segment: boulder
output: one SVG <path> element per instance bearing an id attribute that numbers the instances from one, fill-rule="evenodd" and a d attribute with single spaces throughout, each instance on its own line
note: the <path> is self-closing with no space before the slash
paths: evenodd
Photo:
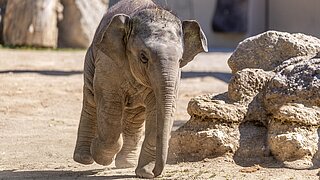
<path id="1" fill-rule="evenodd" d="M 58 23 L 59 31 L 59 47 L 83 48 L 87 48 L 90 44 L 93 38 L 96 29 L 98 25 L 104 14 L 107 10 L 108 6 L 108 1 L 106 0 L 60 0 L 64 8 L 63 12 L 63 16 L 62 20 Z"/>
<path id="2" fill-rule="evenodd" d="M 276 111 L 272 113 L 273 120 L 278 121 L 294 124 L 299 124 L 302 126 L 316 126 L 314 127 L 320 126 L 320 109 L 318 106 L 308 107 L 307 107 L 303 104 L 293 103 L 289 103 L 287 104 L 282 106 Z"/>
<path id="3" fill-rule="evenodd" d="M 227 94 L 221 94 L 216 96 L 212 95 L 207 95 L 201 96 L 194 98 L 191 99 L 188 105 L 187 112 L 188 110 L 189 115 L 194 116 L 225 122 L 232 123 L 240 123 L 243 119 L 246 113 L 246 108 L 243 106 L 237 103 L 232 103 L 227 96 Z"/>
<path id="4" fill-rule="evenodd" d="M 244 106 L 246 113 L 242 121 L 258 121 L 266 125 L 267 119 L 266 112 L 263 106 L 263 92 L 266 85 L 275 74 L 274 72 L 270 71 L 265 71 L 261 69 L 253 69 L 247 68 L 234 73 L 228 86 L 228 95 L 229 99 L 238 103 Z"/>
<path id="5" fill-rule="evenodd" d="M 267 32 L 248 38 L 241 42 L 239 44 L 234 52 L 228 60 L 228 64 L 232 71 L 234 73 L 245 68 L 258 68 L 262 69 L 266 71 L 270 71 L 280 65 L 284 61 L 291 58 L 299 56 L 314 56 L 320 52 L 320 40 L 314 37 L 298 33 L 299 34 L 292 34 L 284 32 L 272 31 L 267 31 Z"/>
<path id="6" fill-rule="evenodd" d="M 239 140 L 240 134 L 238 128 L 238 124 L 226 123 L 222 123 L 218 121 L 211 119 L 199 119 L 199 117 L 194 116 L 184 125 L 175 132 L 173 132 L 170 141 L 168 162 L 195 161 L 210 157 L 212 158 L 224 155 L 231 154 L 235 153 L 239 145 Z"/>
<path id="7" fill-rule="evenodd" d="M 236 104 L 230 104 L 227 94 L 221 94 L 219 95 L 205 95 L 191 99 L 188 106 L 188 112 L 191 116 L 191 119 L 184 125 L 171 135 L 172 137 L 170 141 L 169 156 L 169 161 L 191 161 L 200 160 L 209 157 L 215 157 L 227 154 L 233 154 L 239 146 L 239 130 L 238 126 L 245 114 L 245 108 Z"/>
<path id="8" fill-rule="evenodd" d="M 313 159 L 318 150 L 319 137 L 318 136 L 318 127 L 312 126 L 306 127 L 299 124 L 289 123 L 284 123 L 278 120 L 274 120 L 269 122 L 268 129 L 268 146 L 271 152 L 275 158 L 284 163 L 287 167 L 299 169 L 311 168 L 313 165 Z"/>
<path id="9" fill-rule="evenodd" d="M 246 69 L 241 70 L 234 73 L 229 83 L 228 88 L 228 97 L 233 101 L 235 101 L 241 103 L 250 103 L 255 96 L 264 89 L 265 86 L 269 81 L 275 74 L 274 72 L 270 71 L 265 71 L 261 69 L 246 68 Z"/>
<path id="10" fill-rule="evenodd" d="M 309 107 L 320 106 L 320 59 L 316 58 L 304 57 L 295 57 L 297 58 L 292 58 L 286 61 L 280 66 L 276 69 L 277 73 L 271 80 L 266 89 L 266 93 L 264 101 L 264 104 L 268 112 L 271 113 L 277 112 L 281 107 L 289 103 L 294 103 L 303 104 Z"/>
<path id="11" fill-rule="evenodd" d="M 23 0 L 25 1 L 17 0 L 10 0 L 7 4 L 4 19 L 3 36 L 5 45 L 22 46 L 47 47 L 57 47 L 58 30 L 57 26 L 58 12 L 59 3 L 58 0 Z"/>

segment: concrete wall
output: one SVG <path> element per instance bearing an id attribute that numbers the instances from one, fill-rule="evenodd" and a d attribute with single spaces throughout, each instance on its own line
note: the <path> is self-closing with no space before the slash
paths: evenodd
<path id="1" fill-rule="evenodd" d="M 210 49 L 215 48 L 232 48 L 236 47 L 239 42 L 245 38 L 245 34 L 228 33 L 214 33 L 211 27 L 211 23 L 213 18 L 214 12 L 216 5 L 216 0 L 167 0 L 167 4 L 170 8 L 174 10 L 182 20 L 189 19 L 194 19 L 198 21 L 206 35 L 208 40 L 208 44 Z M 162 4 L 166 4 L 166 0 L 157 0 Z"/>
<path id="2" fill-rule="evenodd" d="M 267 8 L 266 3 L 267 5 L 267 0 L 249 0 L 248 17 L 248 30 L 247 34 L 248 38 L 250 36 L 256 35 L 263 32 L 268 28 L 268 24 L 266 16 L 268 15 Z"/>
<path id="3" fill-rule="evenodd" d="M 230 34 L 222 33 L 214 33 L 211 27 L 211 23 L 213 18 L 214 12 L 216 5 L 216 0 L 154 0 L 157 2 L 165 6 L 167 6 L 171 9 L 183 20 L 192 19 L 197 20 L 200 24 L 208 40 L 209 49 L 218 48 L 235 48 L 240 41 L 244 39 L 247 36 L 244 34 L 228 33 Z M 109 0 L 110 7 L 111 6 L 120 0 Z"/>
<path id="4" fill-rule="evenodd" d="M 306 34 L 312 35 L 320 38 L 320 0 L 269 0 L 269 29 L 290 32 L 302 32 Z"/>
<path id="5" fill-rule="evenodd" d="M 247 37 L 259 34 L 269 29 L 281 31 L 294 32 L 301 32 L 307 34 L 313 35 L 320 38 L 320 0 L 249 0 L 248 21 L 248 31 L 246 34 L 224 33 L 214 33 L 211 27 L 212 20 L 217 0 L 154 0 L 161 4 L 167 5 L 176 12 L 181 19 L 196 19 L 201 25 L 203 30 L 207 36 L 208 42 L 210 48 L 232 48 L 236 47 L 238 43 Z M 110 4 L 112 4 L 118 0 L 110 0 Z"/>
<path id="6" fill-rule="evenodd" d="M 290 32 L 292 33 L 299 32 L 315 36 L 320 38 L 320 0 L 249 0 L 248 21 L 248 31 L 245 35 L 241 34 L 214 33 L 211 28 L 211 24 L 216 4 L 216 0 L 167 0 L 169 6 L 183 19 L 196 19 L 201 25 L 207 37 L 210 48 L 231 48 L 236 47 L 236 45 L 246 37 L 253 36 L 268 30 L 274 30 Z M 160 1 L 165 4 L 165 0 L 157 0 Z"/>

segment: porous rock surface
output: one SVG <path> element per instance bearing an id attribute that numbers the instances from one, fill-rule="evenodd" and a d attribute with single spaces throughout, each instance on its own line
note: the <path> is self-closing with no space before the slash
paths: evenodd
<path id="1" fill-rule="evenodd" d="M 228 88 L 228 92 L 218 95 L 204 95 L 191 99 L 188 106 L 188 112 L 191 118 L 188 122 L 172 134 L 169 150 L 170 154 L 169 158 L 174 161 L 193 160 L 199 160 L 209 157 L 215 157 L 228 154 L 233 156 L 235 160 L 252 159 L 256 162 L 263 162 L 265 158 L 275 158 L 286 166 L 299 169 L 319 166 L 320 158 L 319 146 L 320 104 L 320 59 L 318 58 L 320 50 L 320 39 L 302 34 L 292 34 L 281 32 L 269 31 L 242 41 L 228 61 L 229 65 L 232 70 L 232 76 Z"/>
<path id="2" fill-rule="evenodd" d="M 314 37 L 305 35 L 300 33 L 296 34 L 292 34 L 283 32 L 269 31 L 258 35 L 248 38 L 239 44 L 235 52 L 231 56 L 228 61 L 228 64 L 232 71 L 234 73 L 245 68 L 258 68 L 262 69 L 266 71 L 270 71 L 280 65 L 284 61 L 290 58 L 301 56 L 313 56 L 317 54 L 320 50 L 320 40 Z"/>
<path id="3" fill-rule="evenodd" d="M 90 44 L 93 38 L 96 29 L 98 25 L 109 5 L 109 0 L 26 0 L 0 0 L 0 43 L 10 46 L 22 46 L 43 47 L 54 48 L 58 47 L 77 48 L 87 48 Z"/>
<path id="4" fill-rule="evenodd" d="M 5 45 L 18 46 L 25 46 L 48 47 L 57 47 L 58 31 L 57 24 L 58 18 L 57 7 L 59 7 L 59 0 L 39 0 L 27 1 L 15 0 L 11 0 L 7 2 L 5 14 L 3 20 L 3 37 Z"/>

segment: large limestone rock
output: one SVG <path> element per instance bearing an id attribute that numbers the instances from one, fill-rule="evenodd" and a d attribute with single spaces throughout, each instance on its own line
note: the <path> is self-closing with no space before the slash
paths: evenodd
<path id="1" fill-rule="evenodd" d="M 266 92 L 264 103 L 268 112 L 276 112 L 283 106 L 289 103 L 294 103 L 303 104 L 309 107 L 316 106 L 320 106 L 320 95 L 319 91 L 320 87 L 320 59 L 316 58 L 302 57 L 298 57 L 296 58 L 292 58 L 286 61 L 280 66 L 276 69 L 278 72 L 272 79 L 268 85 Z"/>
<path id="2" fill-rule="evenodd" d="M 308 168 L 312 167 L 314 162 L 318 164 L 319 159 L 316 159 L 315 156 L 318 150 L 319 137 L 318 136 L 318 126 L 306 126 L 301 124 L 297 124 L 292 122 L 282 122 L 279 120 L 270 120 L 268 127 L 268 134 L 267 139 L 270 150 L 274 157 L 285 164 L 288 167 L 300 169 Z"/>
<path id="3" fill-rule="evenodd" d="M 93 38 L 96 29 L 98 25 L 104 14 L 107 10 L 108 6 L 108 1 L 106 0 L 60 0 L 64 8 L 63 13 L 63 19 L 58 23 L 59 29 L 59 47 L 83 48 L 87 48 L 90 44 Z"/>
<path id="4" fill-rule="evenodd" d="M 232 71 L 234 73 L 245 68 L 260 68 L 267 71 L 271 71 L 278 66 L 284 61 L 290 58 L 301 56 L 313 56 L 320 52 L 320 40 L 314 37 L 301 34 L 291 34 L 283 32 L 272 31 L 268 31 L 259 35 L 251 37 L 245 40 L 239 44 L 235 51 L 229 59 L 228 64 Z"/>
<path id="5" fill-rule="evenodd" d="M 59 4 L 58 0 L 9 0 L 7 4 L 5 13 L 4 20 L 3 36 L 5 45 L 24 46 L 47 47 L 57 47 L 58 30 L 57 26 L 58 14 L 58 10 Z"/>
<path id="6" fill-rule="evenodd" d="M 228 86 L 228 97 L 233 101 L 244 103 L 252 102 L 252 98 L 254 98 L 258 93 L 262 91 L 266 84 L 275 74 L 274 72 L 269 71 L 265 71 L 261 69 L 253 69 L 247 68 L 249 69 L 244 69 L 233 74 L 233 75 Z"/>
<path id="7" fill-rule="evenodd" d="M 240 134 L 238 128 L 238 124 L 226 123 L 222 123 L 215 119 L 200 119 L 196 116 L 194 116 L 184 125 L 175 132 L 173 132 L 170 140 L 169 157 L 168 156 L 169 162 L 173 162 L 194 161 L 201 160 L 208 157 L 216 157 L 221 156 L 227 154 L 234 154 L 239 146 L 239 142 Z"/>
<path id="8" fill-rule="evenodd" d="M 231 101 L 237 102 L 245 107 L 245 111 L 246 113 L 244 117 L 241 121 L 258 121 L 266 125 L 267 121 L 266 112 L 263 105 L 263 91 L 266 85 L 269 81 L 275 74 L 274 72 L 270 71 L 265 71 L 261 69 L 253 69 L 247 68 L 234 73 L 228 86 L 228 96 Z"/>
<path id="9" fill-rule="evenodd" d="M 186 124 L 173 133 L 170 145 L 171 158 L 178 160 L 200 159 L 228 154 L 232 154 L 235 160 L 247 160 L 253 158 L 255 163 L 263 162 L 265 158 L 274 157 L 286 166 L 293 168 L 309 168 L 320 164 L 319 135 L 318 129 L 320 125 L 320 59 L 318 59 L 320 47 L 320 40 L 301 34 L 293 34 L 271 31 L 242 41 L 229 60 L 229 64 L 233 71 L 233 75 L 228 88 L 228 92 L 218 95 L 205 95 L 194 98 L 189 102 L 188 111 L 191 118 Z"/>
<path id="10" fill-rule="evenodd" d="M 206 95 L 197 97 L 190 100 L 189 104 L 187 109 L 189 114 L 209 119 L 213 119 L 222 120 L 225 122 L 232 123 L 237 123 L 241 122 L 244 117 L 246 113 L 246 108 L 244 107 L 240 104 L 231 102 L 227 96 L 227 94 L 220 94 L 222 95 L 214 96 Z"/>

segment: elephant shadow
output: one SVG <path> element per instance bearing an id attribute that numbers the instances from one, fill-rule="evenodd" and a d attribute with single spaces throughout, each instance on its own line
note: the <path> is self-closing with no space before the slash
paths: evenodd
<path id="1" fill-rule="evenodd" d="M 69 76 L 74 75 L 83 74 L 83 71 L 75 70 L 68 71 L 60 70 L 15 70 L 11 69 L 13 70 L 6 70 L 0 71 L 0 74 L 10 74 L 8 73 L 17 74 L 22 74 L 33 73 L 42 75 L 51 76 Z"/>
<path id="2" fill-rule="evenodd" d="M 97 169 L 82 171 L 60 170 L 54 171 L 56 170 L 44 170 L 28 171 L 24 171 L 13 169 L 15 170 L 6 170 L 0 171 L 0 179 L 4 179 L 2 180 L 9 179 L 11 180 L 30 179 L 38 180 L 43 179 L 91 179 L 95 180 L 104 179 L 102 180 L 109 179 L 129 179 L 137 177 L 134 175 L 105 175 L 93 176 L 100 172 L 104 172 L 104 169 Z"/>
<path id="3" fill-rule="evenodd" d="M 229 83 L 232 76 L 232 74 L 231 73 L 221 72 L 206 72 L 190 71 L 182 71 L 181 76 L 182 79 L 192 78 L 199 77 L 197 78 L 209 77 L 213 77 L 222 81 L 226 83 Z"/>

